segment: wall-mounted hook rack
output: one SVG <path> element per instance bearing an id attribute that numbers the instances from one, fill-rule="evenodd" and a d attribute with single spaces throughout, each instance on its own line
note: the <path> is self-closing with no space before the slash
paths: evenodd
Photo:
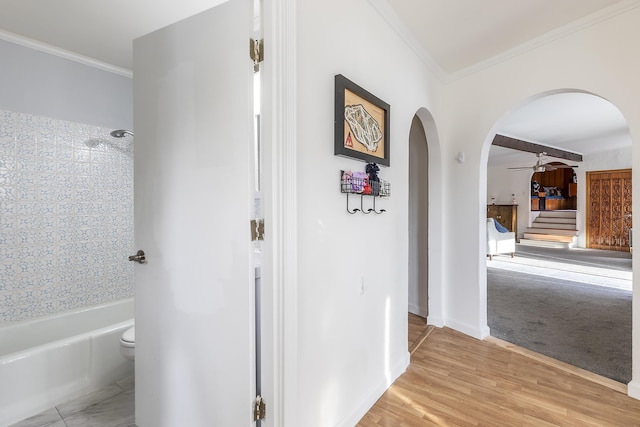
<path id="1" fill-rule="evenodd" d="M 376 198 L 383 198 L 390 197 L 390 183 L 382 180 L 370 182 L 367 174 L 363 172 L 341 171 L 341 192 L 346 194 L 347 212 L 353 214 L 360 212 L 364 214 L 369 214 L 372 212 L 379 214 L 386 212 L 386 209 L 376 209 Z M 349 194 L 355 194 L 360 195 L 360 208 L 350 208 L 349 199 Z M 365 209 L 364 204 L 365 196 L 373 197 L 372 208 Z"/>

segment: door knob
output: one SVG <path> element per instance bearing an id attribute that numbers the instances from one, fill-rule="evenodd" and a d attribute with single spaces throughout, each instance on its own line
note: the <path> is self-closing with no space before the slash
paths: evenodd
<path id="1" fill-rule="evenodd" d="M 128 257 L 129 261 L 133 261 L 142 264 L 146 262 L 145 254 L 143 250 L 138 250 L 136 254 Z"/>

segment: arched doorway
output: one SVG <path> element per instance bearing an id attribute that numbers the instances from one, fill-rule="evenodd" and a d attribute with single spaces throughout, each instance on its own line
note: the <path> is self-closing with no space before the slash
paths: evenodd
<path id="1" fill-rule="evenodd" d="M 428 199 L 429 195 L 428 156 L 427 140 L 423 125 L 418 117 L 414 116 L 410 129 L 409 140 L 409 270 L 408 274 L 409 280 L 408 290 L 409 312 L 417 315 L 426 319 L 429 313 L 428 309 L 429 289 L 428 283 L 429 279 L 428 239 L 429 207 Z"/>
<path id="2" fill-rule="evenodd" d="M 412 119 L 408 134 L 409 155 L 407 167 L 409 178 L 407 231 L 408 235 L 408 282 L 407 286 L 409 321 L 410 334 L 409 339 L 410 350 L 415 349 L 428 333 L 427 324 L 437 327 L 444 326 L 443 314 L 444 296 L 442 277 L 442 251 L 438 250 L 443 244 L 442 212 L 440 208 L 443 202 L 441 148 L 434 118 L 426 108 L 420 108 Z M 412 317 L 417 318 L 419 323 L 410 324 Z"/>
<path id="3" fill-rule="evenodd" d="M 585 175 L 590 171 L 631 167 L 631 138 L 626 120 L 615 106 L 604 99 L 589 93 L 574 91 L 547 92 L 533 97 L 502 117 L 494 127 L 493 135 L 486 142 L 490 145 L 495 135 L 501 134 L 538 144 L 547 144 L 556 148 L 583 153 L 584 159 L 575 170 L 577 188 L 585 188 Z M 499 199 L 517 199 L 518 205 L 519 238 L 524 237 L 527 229 L 538 212 L 531 209 L 531 169 L 524 170 L 519 174 L 509 171 L 509 167 L 528 165 L 531 151 L 518 159 L 519 153 L 508 153 L 499 161 L 493 158 L 490 151 L 487 170 L 487 196 L 493 196 Z M 629 371 L 631 362 L 631 286 L 622 308 L 628 313 L 625 325 L 614 324 L 620 327 L 610 328 L 612 332 L 603 334 L 602 339 L 594 338 L 594 346 L 606 349 L 611 334 L 625 334 L 624 338 L 618 335 L 617 341 L 629 341 L 627 360 Z M 577 213 L 577 226 L 581 236 L 577 240 L 577 247 L 585 248 L 584 243 L 586 200 L 584 191 L 580 191 L 574 196 Z M 555 346 L 571 346 L 582 329 L 588 329 L 590 335 L 595 335 L 590 328 L 575 324 L 565 339 L 556 340 Z M 512 327 L 515 334 L 528 328 L 534 329 L 536 324 L 550 324 L 550 319 L 542 317 L 528 319 L 527 327 Z M 571 194 L 564 187 L 564 179 L 561 183 L 546 186 L 557 191 L 555 202 Z M 487 274 L 488 318 L 492 317 L 491 291 L 492 281 Z M 590 114 L 589 107 L 600 110 L 600 115 L 611 115 L 612 123 Z M 557 294 L 546 299 L 547 305 L 554 305 L 567 295 Z M 602 362 L 596 361 L 590 367 L 564 360 L 576 366 L 598 373 L 593 367 Z M 506 306 L 521 306 L 520 315 L 525 311 L 522 301 L 507 301 Z M 590 318 L 597 318 L 597 322 L 607 322 L 606 312 L 601 315 L 590 314 Z M 570 127 L 580 130 L 576 136 L 571 138 Z M 627 282 L 631 283 L 631 261 L 629 256 L 628 263 L 629 277 Z M 496 326 L 489 321 L 492 336 Z M 563 360 L 541 350 L 533 350 Z M 538 282 L 543 283 L 549 279 L 541 278 Z M 521 274 L 516 281 L 523 282 Z M 527 349 L 520 341 L 515 343 Z M 562 257 L 570 258 L 567 251 Z M 598 285 L 597 280 L 589 285 Z M 559 328 L 552 331 L 560 333 Z M 554 262 L 553 256 L 547 256 Z M 626 381 L 630 380 L 630 373 Z"/>

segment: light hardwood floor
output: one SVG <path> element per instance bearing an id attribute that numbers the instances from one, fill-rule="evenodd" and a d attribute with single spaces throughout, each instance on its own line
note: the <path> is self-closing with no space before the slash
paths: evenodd
<path id="1" fill-rule="evenodd" d="M 426 323 L 426 319 L 417 315 L 408 312 L 408 343 L 410 348 L 418 339 L 423 332 L 427 325 Z"/>
<path id="2" fill-rule="evenodd" d="M 603 427 L 640 426 L 640 402 L 612 389 L 556 368 L 488 341 L 480 341 L 447 328 L 434 330 L 412 355 L 410 367 L 387 391 L 359 423 L 357 427 L 382 426 L 404 427 L 419 426 L 489 426 L 493 427 L 512 426 L 594 426 Z M 414 330 L 408 338 L 419 336 Z"/>

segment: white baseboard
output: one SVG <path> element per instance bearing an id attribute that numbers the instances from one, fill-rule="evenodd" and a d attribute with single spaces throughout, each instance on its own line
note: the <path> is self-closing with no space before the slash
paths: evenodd
<path id="1" fill-rule="evenodd" d="M 413 314 L 417 315 L 421 317 L 426 318 L 428 317 L 428 309 L 424 308 L 411 304 L 409 304 L 408 311 Z"/>
<path id="2" fill-rule="evenodd" d="M 427 324 L 430 325 L 440 328 L 444 327 L 445 325 L 444 320 L 443 318 L 439 316 L 438 316 L 431 315 L 427 316 Z"/>
<path id="3" fill-rule="evenodd" d="M 627 393 L 629 397 L 640 400 L 640 381 L 632 380 L 627 386 Z"/>
<path id="4" fill-rule="evenodd" d="M 404 373 L 408 367 L 410 362 L 410 354 L 408 351 L 405 357 L 400 360 L 391 371 L 389 381 L 385 377 L 360 404 L 346 417 L 336 424 L 337 427 L 352 427 L 356 425 L 398 377 Z"/>
<path id="5" fill-rule="evenodd" d="M 451 328 L 470 336 L 480 340 L 490 336 L 490 328 L 486 325 L 482 326 L 476 325 L 471 325 L 453 320 L 447 319 L 445 325 Z"/>

